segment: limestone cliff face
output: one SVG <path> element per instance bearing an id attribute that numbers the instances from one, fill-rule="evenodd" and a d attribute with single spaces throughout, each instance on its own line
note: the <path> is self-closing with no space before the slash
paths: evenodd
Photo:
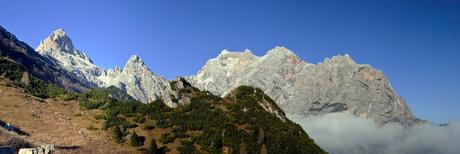
<path id="1" fill-rule="evenodd" d="M 65 69 L 63 69 L 57 65 L 55 65 L 54 61 L 50 60 L 34 51 L 30 46 L 16 38 L 16 36 L 12 34 L 2 27 L 0 25 L 0 57 L 13 61 L 26 67 L 30 74 L 30 75 L 55 84 L 70 90 L 79 92 L 83 92 L 88 90 L 87 82 L 74 77 L 73 74 Z"/>
<path id="2" fill-rule="evenodd" d="M 54 63 L 54 65 L 70 72 L 77 78 L 85 83 L 89 87 L 107 87 L 114 86 L 124 91 L 134 98 L 142 102 L 147 103 L 153 102 L 154 100 L 162 98 L 167 105 L 174 108 L 177 105 L 169 98 L 167 98 L 170 87 L 169 81 L 163 77 L 157 75 L 150 70 L 141 58 L 136 55 L 131 56 L 123 69 L 117 67 L 113 69 L 106 70 L 94 64 L 90 58 L 83 52 L 75 48 L 71 40 L 63 29 L 57 29 L 48 37 L 44 39 L 36 49 L 39 54 L 47 58 Z"/>
<path id="3" fill-rule="evenodd" d="M 103 73 L 103 69 L 95 65 L 89 57 L 83 52 L 75 48 L 71 39 L 67 35 L 63 29 L 57 29 L 49 36 L 40 42 L 40 44 L 35 50 L 41 55 L 49 59 L 54 62 L 55 66 L 60 67 L 72 73 L 72 75 L 82 81 L 86 82 L 88 87 L 92 87 L 102 84 L 95 78 Z"/>
<path id="4" fill-rule="evenodd" d="M 231 52 L 224 50 L 219 56 L 208 61 L 198 73 L 197 75 L 189 77 L 188 80 L 195 86 L 203 90 L 207 90 L 217 95 L 224 96 L 233 89 L 241 85 L 245 85 L 257 87 L 261 89 L 277 103 L 285 112 L 290 114 L 313 115 L 335 112 L 349 111 L 355 115 L 361 117 L 372 118 L 381 123 L 396 122 L 406 125 L 410 125 L 418 120 L 411 112 L 404 99 L 398 96 L 383 73 L 373 68 L 369 65 L 357 64 L 349 55 L 337 56 L 325 59 L 324 62 L 317 64 L 310 64 L 303 61 L 290 50 L 283 47 L 276 47 L 261 57 L 255 56 L 248 50 L 241 52 Z"/>

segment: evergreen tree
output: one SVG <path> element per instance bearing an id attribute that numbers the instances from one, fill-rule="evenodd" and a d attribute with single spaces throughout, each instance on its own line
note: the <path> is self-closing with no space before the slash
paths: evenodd
<path id="1" fill-rule="evenodd" d="M 135 131 L 134 131 L 130 138 L 130 142 L 131 146 L 136 147 L 140 146 L 144 143 L 140 143 L 143 141 L 140 141 L 140 137 L 137 135 Z"/>
<path id="2" fill-rule="evenodd" d="M 150 145 L 147 152 L 149 154 L 158 154 L 159 152 L 158 148 L 156 144 L 156 142 L 154 138 L 153 137 L 150 143 Z"/>
<path id="3" fill-rule="evenodd" d="M 119 143 L 123 143 L 123 134 L 120 129 L 118 125 L 114 127 L 113 132 L 113 138 L 115 141 L 115 142 Z"/>

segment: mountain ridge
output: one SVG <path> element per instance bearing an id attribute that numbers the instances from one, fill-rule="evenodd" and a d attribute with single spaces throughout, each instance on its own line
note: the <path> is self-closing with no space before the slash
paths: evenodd
<path id="1" fill-rule="evenodd" d="M 24 66 L 29 70 L 31 75 L 35 76 L 43 80 L 48 81 L 70 90 L 80 92 L 84 92 L 89 90 L 86 81 L 80 80 L 76 78 L 69 72 L 56 65 L 54 61 L 50 59 L 43 57 L 39 54 L 27 44 L 17 39 L 15 35 L 7 31 L 7 30 L 0 26 L 0 54 L 2 57 L 6 57 Z"/>
<path id="2" fill-rule="evenodd" d="M 391 86 L 389 81 L 380 70 L 375 69 L 371 66 L 367 64 L 358 64 L 347 54 L 334 56 L 316 64 L 307 63 L 301 59 L 291 51 L 284 47 L 278 46 L 268 51 L 264 56 L 254 56 L 248 55 L 246 51 L 240 52 L 231 52 L 225 50 L 215 58 L 209 59 L 198 73 L 187 78 L 193 85 L 203 90 L 208 90 L 217 95 L 224 95 L 232 89 L 240 85 L 247 85 L 260 88 L 278 103 L 282 107 L 284 111 L 291 114 L 310 115 L 325 114 L 333 112 L 339 112 L 348 110 L 356 116 L 362 117 L 371 118 L 382 124 L 390 122 L 396 122 L 406 126 L 421 121 L 413 115 L 402 97 L 398 96 Z"/>
<path id="3" fill-rule="evenodd" d="M 88 87 L 96 88 L 97 87 L 107 87 L 114 86 L 124 91 L 141 102 L 148 103 L 155 101 L 159 98 L 169 94 L 169 82 L 163 77 L 159 76 L 152 72 L 140 57 L 136 55 L 132 55 L 128 60 L 123 68 L 115 67 L 116 68 L 106 70 L 94 64 L 90 58 L 82 51 L 76 49 L 72 41 L 63 29 L 61 28 L 52 32 L 48 37 L 44 39 L 36 49 L 39 54 L 50 59 L 50 61 L 54 61 L 56 65 L 64 68 L 75 74 L 78 79 L 88 81 Z M 172 107 L 177 105 L 169 99 L 164 99 L 167 105 Z"/>
<path id="4" fill-rule="evenodd" d="M 224 49 L 216 58 L 209 59 L 198 73 L 186 78 L 192 85 L 202 90 L 207 90 L 222 97 L 235 88 L 241 85 L 253 86 L 261 89 L 271 97 L 286 112 L 291 114 L 310 115 L 325 114 L 333 112 L 349 111 L 360 117 L 372 118 L 380 123 L 397 122 L 407 126 L 419 121 L 412 113 L 402 97 L 398 96 L 382 72 L 367 64 L 358 64 L 348 54 L 334 56 L 330 58 L 325 58 L 323 62 L 313 64 L 306 62 L 286 47 L 276 46 L 262 56 L 256 56 L 248 48 L 242 52 L 232 52 Z M 59 51 L 63 49 L 74 49 L 71 51 L 80 51 L 72 47 L 73 43 L 58 42 L 49 44 L 59 44 L 64 46 L 58 47 L 37 47 L 38 52 L 62 65 L 75 66 L 81 65 L 84 67 L 73 67 L 67 68 L 95 85 L 92 87 L 104 87 L 115 86 L 125 91 L 130 95 L 141 102 L 148 103 L 160 98 L 164 100 L 168 106 L 173 107 L 177 106 L 172 95 L 176 96 L 178 91 L 174 91 L 166 78 L 157 75 L 150 70 L 139 56 L 135 55 L 131 56 L 124 67 L 105 70 L 93 64 L 90 58 L 83 58 L 85 62 L 75 65 L 71 65 L 74 61 L 58 57 L 62 55 L 68 55 L 76 52 Z M 58 29 L 50 35 L 48 39 L 54 36 L 63 36 L 64 40 L 71 41 L 62 29 Z M 44 49 L 53 49 L 53 52 L 44 52 Z M 70 55 L 71 59 L 76 56 Z M 78 55 L 87 55 L 83 53 Z"/>

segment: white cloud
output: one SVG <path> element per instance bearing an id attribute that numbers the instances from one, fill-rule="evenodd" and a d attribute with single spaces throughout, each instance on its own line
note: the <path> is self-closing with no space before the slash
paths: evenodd
<path id="1" fill-rule="evenodd" d="M 380 126 L 372 120 L 355 116 L 347 112 L 342 113 L 334 113 L 321 116 L 314 116 L 304 117 L 296 115 L 287 115 L 291 120 L 300 124 L 315 142 L 328 152 L 336 154 L 361 153 L 383 154 L 412 153 L 426 153 L 447 154 L 460 153 L 460 122 L 454 122 L 445 127 L 430 125 L 432 124 L 420 124 L 406 129 L 398 124 L 392 123 Z"/>

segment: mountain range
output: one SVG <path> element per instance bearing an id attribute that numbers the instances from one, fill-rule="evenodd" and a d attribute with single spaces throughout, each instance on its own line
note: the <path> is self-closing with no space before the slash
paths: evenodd
<path id="1" fill-rule="evenodd" d="M 55 150 L 60 153 L 201 153 L 326 153 L 308 135 L 299 124 L 292 122 L 275 102 L 260 89 L 248 86 L 239 86 L 222 98 L 207 91 L 203 91 L 193 86 L 182 77 L 172 80 L 167 80 L 152 73 L 138 56 L 132 56 L 122 70 L 118 68 L 105 70 L 95 65 L 85 53 L 75 48 L 71 40 L 62 29 L 58 29 L 45 39 L 35 51 L 4 29 L 0 27 L 0 88 L 2 109 L 0 113 L 0 149 L 3 153 L 3 146 L 8 146 L 8 153 L 24 153 L 51 153 Z M 50 147 L 45 150 L 41 147 Z"/>
<path id="2" fill-rule="evenodd" d="M 234 88 L 241 85 L 247 85 L 260 88 L 268 95 L 275 100 L 280 107 L 287 113 L 306 116 L 348 111 L 358 117 L 371 118 L 382 124 L 391 122 L 395 122 L 408 126 L 421 121 L 412 114 L 404 99 L 396 94 L 389 81 L 381 71 L 375 69 L 371 66 L 366 64 L 358 64 L 348 55 L 340 55 L 325 59 L 322 63 L 316 64 L 312 64 L 305 62 L 287 48 L 283 47 L 275 47 L 260 57 L 254 55 L 249 49 L 242 52 L 232 52 L 225 50 L 220 53 L 217 57 L 209 60 L 196 75 L 192 76 L 188 79 L 193 85 L 201 89 L 209 91 L 217 95 L 223 96 Z"/>
<path id="3" fill-rule="evenodd" d="M 117 67 L 113 69 L 106 70 L 94 64 L 90 58 L 83 52 L 75 48 L 71 39 L 67 35 L 63 29 L 57 29 L 48 37 L 44 39 L 36 49 L 39 54 L 51 61 L 57 66 L 70 72 L 82 83 L 85 83 L 85 86 L 93 88 L 98 87 L 107 87 L 114 86 L 119 88 L 138 100 L 145 103 L 149 103 L 161 98 L 162 98 L 167 105 L 171 107 L 176 107 L 178 102 L 173 102 L 170 96 L 177 96 L 177 93 L 172 90 L 168 80 L 153 73 L 145 64 L 141 58 L 136 55 L 131 56 L 124 67 L 122 68 Z"/>
<path id="4" fill-rule="evenodd" d="M 250 50 L 232 52 L 224 49 L 216 58 L 208 60 L 197 74 L 186 78 L 192 85 L 202 90 L 209 91 L 218 96 L 224 96 L 236 87 L 243 85 L 253 86 L 261 89 L 274 100 L 286 113 L 306 116 L 347 111 L 359 117 L 371 118 L 382 124 L 390 122 L 396 122 L 408 126 L 421 121 L 412 114 L 404 99 L 396 94 L 389 81 L 382 72 L 366 64 L 358 64 L 348 55 L 340 55 L 325 59 L 322 63 L 316 64 L 307 63 L 285 47 L 275 47 L 261 57 L 254 55 Z M 75 48 L 72 41 L 63 29 L 57 29 L 48 37 L 44 39 L 36 49 L 38 53 L 54 64 L 53 66 L 68 71 L 87 88 L 116 86 L 141 102 L 148 103 L 160 98 L 170 107 L 176 107 L 180 102 L 174 101 L 177 94 L 171 87 L 167 79 L 157 75 L 148 68 L 140 57 L 133 55 L 128 61 L 124 67 L 105 70 L 94 64 L 87 54 Z"/>
<path id="5" fill-rule="evenodd" d="M 224 96 L 236 87 L 243 85 L 253 86 L 261 89 L 277 103 L 286 113 L 306 116 L 347 111 L 359 117 L 371 118 L 382 124 L 390 122 L 396 122 L 408 126 L 421 121 L 412 114 L 404 99 L 396 94 L 389 81 L 382 72 L 366 64 L 358 64 L 348 55 L 341 55 L 326 59 L 320 64 L 311 64 L 304 61 L 287 48 L 283 47 L 275 47 L 260 57 L 255 55 L 249 50 L 238 52 L 223 51 L 215 58 L 208 60 L 199 72 L 195 75 L 187 77 L 186 80 L 199 89 L 208 91 L 219 96 Z M 29 70 L 33 70 L 32 74 L 63 87 L 78 91 L 86 91 L 91 88 L 115 86 L 141 102 L 149 103 L 161 98 L 169 107 L 175 107 L 179 104 L 188 102 L 177 99 L 178 93 L 166 78 L 157 75 L 148 68 L 140 57 L 135 55 L 131 56 L 123 68 L 118 67 L 106 70 L 94 64 L 90 57 L 82 51 L 76 49 L 72 41 L 63 29 L 57 29 L 48 37 L 41 41 L 39 46 L 34 50 L 29 47 L 24 43 L 17 40 L 14 36 L 2 28 L 2 41 L 16 40 L 12 43 L 6 44 L 8 48 L 19 48 L 25 56 L 16 56 Z M 2 52 L 2 55 L 6 55 L 10 52 Z"/>

